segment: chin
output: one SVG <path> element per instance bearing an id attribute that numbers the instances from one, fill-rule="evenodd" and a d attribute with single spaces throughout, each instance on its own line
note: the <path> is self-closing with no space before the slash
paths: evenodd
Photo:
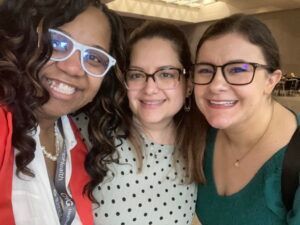
<path id="1" fill-rule="evenodd" d="M 222 117 L 223 118 L 218 117 L 216 118 L 206 118 L 209 124 L 213 127 L 217 129 L 225 129 L 229 127 L 230 127 L 231 123 L 231 122 L 230 118 L 226 118 Z"/>

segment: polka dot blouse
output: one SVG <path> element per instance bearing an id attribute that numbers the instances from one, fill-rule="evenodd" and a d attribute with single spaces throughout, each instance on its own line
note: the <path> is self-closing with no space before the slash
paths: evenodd
<path id="1" fill-rule="evenodd" d="M 184 184 L 181 174 L 184 174 L 186 168 L 182 164 L 180 160 L 173 161 L 174 148 L 170 145 L 162 145 L 151 142 L 150 140 L 144 139 L 143 158 L 143 165 L 141 173 L 137 171 L 137 160 L 133 150 L 126 140 L 121 139 L 121 144 L 117 149 L 119 156 L 119 164 L 110 164 L 108 173 L 104 180 L 94 191 L 94 195 L 101 207 L 94 205 L 94 214 L 95 224 L 100 225 L 174 225 L 188 225 L 192 224 L 195 208 L 197 188 L 195 184 Z M 77 118 L 76 122 L 80 125 L 83 121 Z M 81 131 L 85 130 L 81 127 Z"/>

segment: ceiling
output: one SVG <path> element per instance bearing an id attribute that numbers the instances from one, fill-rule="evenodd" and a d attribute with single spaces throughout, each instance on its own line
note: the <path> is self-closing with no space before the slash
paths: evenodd
<path id="1" fill-rule="evenodd" d="M 156 19 L 165 20 L 184 25 L 187 24 L 197 23 L 219 19 L 228 16 L 232 14 L 241 12 L 249 14 L 254 14 L 278 11 L 300 8 L 300 0 L 219 0 L 214 3 L 206 5 L 202 4 L 198 7 L 192 7 L 180 5 L 172 3 L 168 3 L 161 0 L 101 0 L 106 3 L 107 3 L 108 7 L 116 11 L 123 16 L 128 17 L 142 19 Z M 189 2 L 194 0 L 185 0 Z"/>

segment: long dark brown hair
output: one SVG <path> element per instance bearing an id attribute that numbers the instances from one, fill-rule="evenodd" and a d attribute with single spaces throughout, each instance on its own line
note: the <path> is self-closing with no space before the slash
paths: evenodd
<path id="1" fill-rule="evenodd" d="M 50 58 L 52 50 L 48 33 L 48 28 L 57 27 L 72 20 L 89 6 L 97 7 L 107 16 L 111 29 L 110 54 L 117 59 L 117 66 L 108 73 L 103 80 L 100 89 L 92 102 L 83 108 L 84 112 L 90 117 L 89 129 L 91 141 L 93 145 L 92 151 L 88 154 L 85 165 L 87 171 L 91 177 L 91 182 L 87 185 L 85 190 L 93 201 L 92 191 L 95 184 L 101 182 L 107 170 L 103 159 L 115 149 L 113 138 L 114 130 L 120 126 L 122 115 L 120 105 L 125 95 L 122 78 L 120 71 L 124 69 L 125 61 L 123 52 L 125 40 L 122 22 L 118 16 L 97 0 L 54 0 L 50 1 L 26 0 L 7 0 L 0 6 L 0 106 L 6 106 L 13 114 L 13 135 L 12 140 L 14 148 L 18 149 L 16 160 L 17 171 L 31 176 L 35 174 L 28 169 L 28 165 L 34 158 L 36 143 L 29 133 L 36 129 L 38 122 L 35 111 L 49 100 L 49 94 L 40 84 L 38 76 L 40 70 Z M 40 35 L 37 34 L 37 27 L 40 31 Z"/>
<path id="2" fill-rule="evenodd" d="M 102 182 L 108 170 L 107 165 L 113 162 L 118 162 L 117 158 L 113 157 L 116 150 L 115 139 L 119 137 L 119 132 L 117 131 L 129 125 L 128 122 L 125 118 L 123 109 L 126 103 L 124 99 L 126 95 L 126 90 L 124 84 L 124 80 L 122 72 L 125 67 L 125 32 L 121 18 L 111 10 L 104 6 L 102 10 L 108 18 L 110 22 L 112 34 L 111 39 L 111 53 L 117 60 L 118 65 L 105 76 L 103 80 L 99 91 L 93 101 L 82 109 L 89 118 L 89 126 L 88 124 L 89 137 L 92 147 L 87 156 L 85 163 L 85 168 L 91 177 L 91 181 L 86 185 L 85 190 L 93 202 L 97 202 L 93 195 L 94 188 Z"/>

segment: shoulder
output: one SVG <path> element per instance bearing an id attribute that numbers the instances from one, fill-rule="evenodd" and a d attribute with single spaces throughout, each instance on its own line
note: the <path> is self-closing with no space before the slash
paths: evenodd
<path id="1" fill-rule="evenodd" d="M 12 134 L 13 130 L 12 121 L 12 114 L 4 107 L 0 107 L 0 125 L 1 123 L 0 130 L 0 170 L 5 163 L 9 163 L 11 158 L 11 154 L 10 154 L 12 146 Z"/>
<path id="2" fill-rule="evenodd" d="M 299 127 L 300 125 L 300 113 L 298 113 L 296 117 L 297 119 L 297 123 Z"/>
<path id="3" fill-rule="evenodd" d="M 89 137 L 88 129 L 89 119 L 87 115 L 83 113 L 78 113 L 80 114 L 72 115 L 70 117 L 71 121 L 73 121 L 79 131 L 83 141 L 88 147 L 89 149 L 91 148 L 91 144 L 89 140 L 90 140 Z"/>
<path id="4" fill-rule="evenodd" d="M 1 138 L 6 134 L 12 129 L 12 113 L 7 110 L 6 107 L 4 107 L 0 106 L 0 125 L 1 123 L 0 130 L 0 134 L 1 134 L 0 138 Z"/>
<path id="5" fill-rule="evenodd" d="M 133 146 L 129 140 L 128 138 L 118 137 L 115 140 L 115 145 L 118 153 L 120 154 L 121 158 L 123 157 L 121 156 L 126 156 L 130 155 L 133 156 L 135 151 Z"/>
<path id="6" fill-rule="evenodd" d="M 272 123 L 270 127 L 271 131 L 269 136 L 269 140 L 270 144 L 273 148 L 278 150 L 287 145 L 289 142 L 294 133 L 297 128 L 298 125 L 299 127 L 300 120 L 299 115 L 297 118 L 297 115 L 288 109 L 280 105 L 275 103 L 275 105 L 273 119 Z"/>
<path id="7" fill-rule="evenodd" d="M 3 106 L 0 105 L 0 117 L 3 118 L 4 118 L 11 114 L 12 113 L 8 111 L 7 107 Z"/>

